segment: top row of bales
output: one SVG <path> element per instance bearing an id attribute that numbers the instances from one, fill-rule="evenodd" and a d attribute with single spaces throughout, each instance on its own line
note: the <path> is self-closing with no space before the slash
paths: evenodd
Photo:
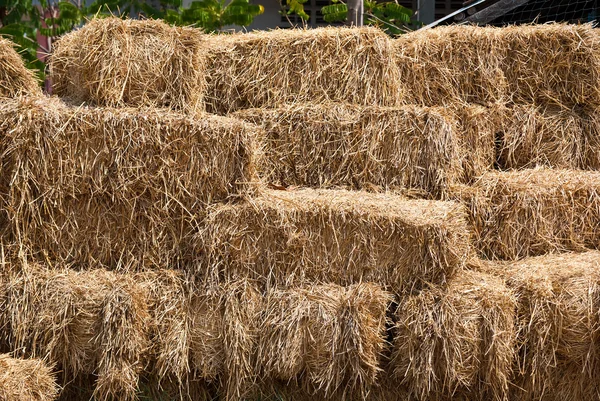
<path id="1" fill-rule="evenodd" d="M 593 108 L 600 105 L 600 35 L 589 25 L 571 25 L 555 24 L 503 28 L 463 26 L 453 26 L 417 31 L 394 40 L 375 28 L 327 28 L 298 31 L 281 30 L 229 35 L 206 35 L 193 28 L 174 28 L 157 21 L 138 21 L 111 18 L 89 22 L 85 27 L 61 38 L 50 63 L 55 94 L 76 104 L 86 103 L 104 106 L 140 106 L 167 107 L 188 112 L 205 111 L 220 114 L 251 108 L 272 108 L 288 103 L 346 102 L 361 105 L 396 106 L 407 104 L 430 106 L 464 103 L 490 104 L 527 104 L 573 108 L 580 107 Z"/>

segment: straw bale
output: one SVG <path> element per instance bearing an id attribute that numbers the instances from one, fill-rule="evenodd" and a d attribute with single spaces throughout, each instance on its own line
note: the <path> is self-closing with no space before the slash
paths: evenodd
<path id="1" fill-rule="evenodd" d="M 191 336 L 193 320 L 192 301 L 193 285 L 182 272 L 170 270 L 158 270 L 140 273 L 134 276 L 134 279 L 148 295 L 148 307 L 153 322 L 150 342 L 152 346 L 152 367 L 151 378 L 157 382 L 157 387 L 168 387 L 172 384 L 181 387 L 186 387 L 190 384 L 192 368 L 190 362 Z"/>
<path id="2" fill-rule="evenodd" d="M 528 258 L 518 262 L 496 264 L 494 273 L 506 279 L 506 283 L 515 292 L 518 302 L 518 310 L 519 358 L 515 370 L 517 374 L 514 387 L 515 399 L 524 400 L 586 400 L 597 399 L 600 394 L 600 379 L 597 374 L 600 364 L 600 255 L 597 250 L 579 254 L 572 253 Z"/>
<path id="3" fill-rule="evenodd" d="M 12 98 L 25 95 L 30 96 L 42 96 L 41 88 L 32 71 L 27 69 L 22 58 L 15 50 L 12 42 L 4 38 L 0 38 L 0 98 Z"/>
<path id="4" fill-rule="evenodd" d="M 464 264 L 471 252 L 465 213 L 461 205 L 451 202 L 420 200 L 409 200 L 394 194 L 376 194 L 358 191 L 305 189 L 292 191 L 265 190 L 262 195 L 247 203 L 212 207 L 207 217 L 206 228 L 197 239 L 208 255 L 199 269 L 211 280 L 226 280 L 239 277 L 257 278 L 263 284 L 288 285 L 305 281 L 311 281 L 350 285 L 361 280 L 381 283 L 386 288 L 403 291 L 427 282 L 442 283 Z"/>
<path id="5" fill-rule="evenodd" d="M 203 36 L 199 29 L 172 27 L 162 21 L 148 20 L 124 20 L 117 18 L 93 19 L 83 27 L 62 37 L 56 44 L 51 59 L 51 77 L 55 94 L 76 104 L 85 103 L 109 107 L 134 106 L 167 107 L 188 112 L 204 111 L 203 97 L 206 86 L 206 61 Z"/>
<path id="6" fill-rule="evenodd" d="M 53 99 L 34 100 L 29 99 L 5 102 L 0 105 L 0 127 L 10 127 L 2 138 L 4 187 L 1 192 L 6 194 L 6 209 L 10 221 L 9 232 L 13 240 L 23 244 L 37 255 L 51 261 L 72 263 L 79 267 L 104 267 L 114 269 L 165 267 L 175 268 L 194 258 L 190 240 L 202 224 L 206 205 L 211 202 L 233 200 L 241 197 L 252 189 L 255 178 L 256 128 L 236 120 L 208 115 L 195 119 L 161 109 L 70 108 Z"/>
<path id="7" fill-rule="evenodd" d="M 284 186 L 343 187 L 358 189 L 398 189 L 415 191 L 428 196 L 439 197 L 444 193 L 448 182 L 458 173 L 452 164 L 457 158 L 457 148 L 452 123 L 442 110 L 431 109 L 412 106 L 396 107 L 363 106 L 337 103 L 319 104 L 308 103 L 287 105 L 274 109 L 251 109 L 238 112 L 233 116 L 262 126 L 266 132 L 264 165 L 259 168 L 265 180 Z"/>
<path id="8" fill-rule="evenodd" d="M 268 108 L 287 103 L 297 103 L 335 101 L 366 105 L 395 106 L 402 96 L 398 70 L 393 59 L 393 45 L 388 36 L 380 30 L 370 27 L 354 28 L 328 27 L 308 30 L 279 30 L 228 35 L 214 35 L 209 40 L 207 77 L 208 87 L 205 99 L 208 111 L 221 114 L 249 108 Z"/>
<path id="9" fill-rule="evenodd" d="M 396 314 L 397 319 L 392 358 L 393 374 L 402 385 L 406 385 L 411 393 L 419 400 L 444 400 L 457 399 L 480 400 L 507 400 L 516 339 L 515 321 L 516 309 L 515 297 L 500 279 L 485 273 L 464 270 L 450 280 L 446 289 L 433 287 L 413 296 L 401 299 Z"/>
<path id="10" fill-rule="evenodd" d="M 498 165 L 504 169 L 518 169 L 545 166 L 556 168 L 578 168 L 582 160 L 583 138 L 582 120 L 579 115 L 569 110 L 563 110 L 530 106 L 516 106 L 508 108 L 502 108 L 498 111 L 500 116 L 500 126 L 502 146 L 498 156 Z"/>
<path id="11" fill-rule="evenodd" d="M 395 40 L 395 58 L 400 71 L 402 81 L 407 87 L 406 103 L 414 103 L 427 106 L 449 106 L 458 103 L 472 103 L 487 105 L 503 102 L 508 96 L 508 84 L 502 69 L 502 65 L 507 51 L 499 39 L 501 31 L 490 27 L 482 28 L 470 26 L 446 26 L 433 29 L 423 29 L 401 36 Z"/>
<path id="12" fill-rule="evenodd" d="M 495 166 L 497 147 L 496 141 L 503 115 L 499 112 L 504 109 L 497 105 L 486 107 L 473 104 L 456 104 L 448 108 L 455 123 L 454 131 L 457 139 L 459 170 L 462 175 L 459 180 L 466 183 L 470 183 Z"/>
<path id="13" fill-rule="evenodd" d="M 100 400 L 118 399 L 123 400 L 135 400 L 139 375 L 142 370 L 148 347 L 148 327 L 150 320 L 147 303 L 147 297 L 131 277 L 119 275 L 102 270 L 79 272 L 66 269 L 51 270 L 36 264 L 24 264 L 20 269 L 13 269 L 5 275 L 0 298 L 0 326 L 6 329 L 5 335 L 13 349 L 24 349 L 30 354 L 58 364 L 66 378 L 93 373 L 96 377 L 94 396 Z"/>
<path id="14" fill-rule="evenodd" d="M 43 361 L 34 359 L 29 360 L 15 359 L 6 354 L 0 354 L 0 399 L 4 401 L 51 401 L 55 399 L 58 389 L 56 385 L 54 376 L 49 368 Z"/>
<path id="15" fill-rule="evenodd" d="M 515 104 L 554 105 L 568 109 L 580 105 L 598 105 L 600 101 L 600 88 L 597 84 L 600 77 L 600 38 L 591 25 L 546 24 L 526 26 L 521 25 L 503 28 L 464 26 L 448 26 L 416 31 L 395 40 L 395 57 L 408 95 L 405 101 L 427 106 L 450 105 L 457 103 L 474 103 L 483 105 L 502 104 L 507 102 Z"/>
<path id="16" fill-rule="evenodd" d="M 192 301 L 193 319 L 191 337 L 191 351 L 194 368 L 205 379 L 218 381 L 219 392 L 227 400 L 241 399 L 256 394 L 259 390 L 256 386 L 257 373 L 255 367 L 255 358 L 258 341 L 260 315 L 264 308 L 264 300 L 256 285 L 246 279 L 227 282 L 212 288 L 208 287 L 196 292 Z"/>
<path id="17" fill-rule="evenodd" d="M 376 381 L 381 370 L 381 357 L 386 345 L 386 312 L 392 297 L 375 284 L 363 283 L 346 287 L 330 284 L 267 292 L 265 311 L 262 316 L 257 363 L 264 377 L 298 385 L 310 394 L 315 394 L 328 399 L 335 395 L 348 399 L 357 394 L 365 396 Z"/>
<path id="18" fill-rule="evenodd" d="M 579 113 L 547 107 L 544 108 L 530 105 L 494 105 L 486 107 L 475 105 L 454 105 L 450 109 L 459 127 L 455 130 L 459 148 L 460 170 L 463 174 L 463 182 L 472 183 L 483 174 L 495 167 L 502 169 L 519 169 L 543 166 L 575 169 L 581 167 L 590 169 L 582 164 L 585 152 L 589 154 L 595 151 L 593 132 L 589 136 L 589 144 L 585 142 L 583 129 L 585 121 Z M 592 116 L 590 116 L 590 128 L 594 127 L 591 122 Z"/>
<path id="19" fill-rule="evenodd" d="M 520 258 L 570 250 L 582 250 L 587 247 L 598 248 L 600 244 L 600 173 L 591 171 L 567 170 L 537 169 L 503 172 L 491 172 L 484 175 L 471 187 L 457 186 L 452 189 L 455 197 L 463 200 L 469 210 L 469 216 L 474 232 L 474 239 L 478 250 L 485 258 L 514 260 Z"/>
<path id="20" fill-rule="evenodd" d="M 600 105 L 600 99 L 600 37 L 591 24 L 574 25 L 553 23 L 549 24 L 525 26 L 521 25 L 502 28 L 500 38 L 503 47 L 508 50 L 506 59 L 501 64 L 508 83 L 512 102 L 517 104 L 556 105 L 569 109 L 579 105 Z"/>

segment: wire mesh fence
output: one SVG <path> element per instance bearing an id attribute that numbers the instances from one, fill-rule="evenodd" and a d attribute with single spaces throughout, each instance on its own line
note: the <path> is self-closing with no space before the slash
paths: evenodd
<path id="1" fill-rule="evenodd" d="M 491 22 L 491 24 L 501 26 L 509 24 L 524 24 L 554 22 L 560 22 L 581 23 L 594 22 L 598 19 L 600 0 L 578 0 L 574 1 L 556 0 L 530 0 L 524 4 L 509 11 Z"/>

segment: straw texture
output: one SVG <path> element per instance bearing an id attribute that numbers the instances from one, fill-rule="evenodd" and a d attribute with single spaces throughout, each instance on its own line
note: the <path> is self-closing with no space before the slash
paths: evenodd
<path id="1" fill-rule="evenodd" d="M 29 360 L 15 359 L 6 354 L 0 354 L 0 399 L 4 401 L 51 401 L 55 399 L 57 392 L 57 388 L 54 377 L 49 368 L 40 360 Z"/>
<path id="2" fill-rule="evenodd" d="M 0 98 L 12 98 L 22 96 L 42 96 L 41 88 L 32 71 L 26 68 L 23 60 L 15 50 L 12 42 L 4 38 L 0 38 Z"/>
<path id="3" fill-rule="evenodd" d="M 215 35 L 209 38 L 206 103 L 208 111 L 221 114 L 243 109 L 276 107 L 286 103 L 295 103 L 335 101 L 367 105 L 395 106 L 403 95 L 400 85 L 398 70 L 394 61 L 392 42 L 384 32 L 374 28 L 328 28 L 302 30 L 279 30 L 228 35 Z"/>
<path id="4" fill-rule="evenodd" d="M 206 62 L 204 40 L 200 30 L 190 28 L 172 27 L 161 21 L 147 20 L 124 20 L 117 18 L 92 19 L 82 28 L 64 36 L 57 42 L 51 58 L 51 76 L 54 94 L 78 105 L 84 103 L 110 107 L 125 106 L 137 107 L 141 106 L 166 107 L 191 113 L 204 110 L 203 98 L 206 86 Z"/>
<path id="5" fill-rule="evenodd" d="M 459 173 L 453 162 L 458 159 L 458 147 L 452 121 L 443 110 L 407 106 L 397 108 L 373 106 L 362 106 L 336 103 L 320 104 L 309 103 L 282 106 L 276 109 L 253 109 L 236 112 L 234 116 L 264 127 L 266 136 L 264 165 L 259 167 L 265 180 L 284 186 L 337 187 L 370 190 L 393 189 L 419 193 L 425 196 L 439 198 L 444 195 L 449 181 L 455 180 Z"/>
<path id="6" fill-rule="evenodd" d="M 210 275 L 207 279 L 221 281 L 241 277 L 255 278 L 265 284 L 288 285 L 308 281 L 350 285 L 361 280 L 381 283 L 385 288 L 403 291 L 431 282 L 442 283 L 464 265 L 471 252 L 469 245 L 469 231 L 462 206 L 453 202 L 410 200 L 392 194 L 376 194 L 338 190 L 311 190 L 281 191 L 265 189 L 260 196 L 247 203 L 213 207 L 207 217 L 206 230 L 199 236 L 199 243 L 205 247 L 208 257 L 200 271 Z"/>
<path id="7" fill-rule="evenodd" d="M 530 256 L 534 256 L 571 250 L 582 250 L 586 248 L 598 248 L 599 244 L 600 205 L 599 201 L 600 173 L 591 171 L 540 169 L 504 172 L 490 172 L 480 178 L 472 187 L 458 186 L 453 189 L 455 196 L 463 200 L 469 210 L 476 246 L 480 253 L 487 258 L 512 260 Z"/>
<path id="8" fill-rule="evenodd" d="M 87 266 L 120 269 L 184 266 L 195 258 L 190 241 L 202 224 L 205 208 L 210 202 L 235 200 L 249 193 L 255 180 L 256 128 L 232 119 L 207 115 L 194 119 L 162 109 L 70 108 L 55 99 L 24 99 L 0 103 L 0 127 L 7 130 L 2 139 L 2 193 L 6 193 L 6 211 L 9 222 L 8 231 L 13 240 L 23 244 L 37 256 L 50 261 L 72 263 L 78 268 Z"/>
<path id="9" fill-rule="evenodd" d="M 507 400 L 516 345 L 515 314 L 516 306 L 515 297 L 500 279 L 488 274 L 474 271 L 462 271 L 450 280 L 446 289 L 434 288 L 423 291 L 418 295 L 401 299 L 397 310 L 392 365 L 394 377 L 409 389 L 410 393 L 419 400 L 443 400 L 458 399 L 481 400 Z"/>

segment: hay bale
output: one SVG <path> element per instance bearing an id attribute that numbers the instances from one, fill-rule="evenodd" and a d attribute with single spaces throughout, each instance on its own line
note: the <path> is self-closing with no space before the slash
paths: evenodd
<path id="1" fill-rule="evenodd" d="M 261 126 L 266 130 L 266 139 L 264 165 L 259 168 L 265 180 L 281 185 L 320 187 L 344 187 L 356 189 L 406 189 L 423 193 L 427 196 L 439 197 L 443 195 L 447 185 L 458 173 L 452 164 L 458 152 L 452 123 L 442 110 L 408 106 L 396 108 L 373 106 L 363 106 L 337 103 L 319 104 L 308 103 L 282 106 L 276 109 L 251 109 L 238 112 L 233 116 Z"/>
<path id="2" fill-rule="evenodd" d="M 346 287 L 331 284 L 271 291 L 267 293 L 264 312 L 261 318 L 257 363 L 263 377 L 297 385 L 310 394 L 318 394 L 328 399 L 337 394 L 349 399 L 359 393 L 364 397 L 375 383 L 381 370 L 381 357 L 386 345 L 386 312 L 392 296 L 374 284 L 362 283 Z"/>
<path id="3" fill-rule="evenodd" d="M 571 24 L 549 24 L 525 26 L 521 25 L 502 28 L 500 38 L 504 47 L 508 50 L 502 67 L 509 85 L 510 100 L 516 104 L 555 105 L 570 109 L 576 106 L 600 105 L 600 37 L 591 24 L 572 25 Z"/>
<path id="4" fill-rule="evenodd" d="M 503 115 L 499 111 L 504 109 L 498 105 L 486 107 L 473 104 L 456 104 L 448 108 L 455 123 L 455 130 L 458 146 L 458 156 L 459 170 L 463 176 L 458 180 L 467 183 L 471 183 L 479 177 L 493 168 L 496 162 L 497 145 L 496 141 Z"/>
<path id="5" fill-rule="evenodd" d="M 178 391 L 184 394 L 189 391 L 191 383 L 195 379 L 190 361 L 191 337 L 194 313 L 192 307 L 193 284 L 181 271 L 165 270 L 142 272 L 135 275 L 134 279 L 148 296 L 148 307 L 152 321 L 150 337 L 152 359 L 151 366 L 145 369 L 154 387 L 162 389 L 171 387 L 171 391 Z"/>
<path id="6" fill-rule="evenodd" d="M 30 360 L 15 359 L 6 354 L 0 354 L 0 399 L 4 401 L 51 401 L 55 399 L 58 391 L 55 380 L 50 368 L 46 366 L 43 361 L 34 359 Z"/>
<path id="7" fill-rule="evenodd" d="M 67 269 L 51 270 L 36 264 L 25 264 L 20 268 L 12 267 L 4 273 L 0 290 L 0 323 L 5 339 L 13 349 L 22 349 L 28 354 L 41 358 L 59 366 L 66 379 L 93 373 L 95 377 L 94 396 L 98 399 L 135 400 L 139 376 L 143 369 L 148 347 L 148 327 L 151 322 L 148 310 L 147 297 L 131 277 L 100 270 L 77 272 Z"/>
<path id="8" fill-rule="evenodd" d="M 535 256 L 549 253 L 598 247 L 600 243 L 599 231 L 600 213 L 600 173 L 589 171 L 540 169 L 504 172 L 490 172 L 481 177 L 472 187 L 456 186 L 452 189 L 455 197 L 462 200 L 468 208 L 476 245 L 479 251 L 485 258 L 514 260 L 528 256 Z"/>
<path id="9" fill-rule="evenodd" d="M 24 61 L 14 48 L 14 44 L 10 41 L 0 37 L 0 98 L 12 98 L 22 96 L 42 96 L 41 88 L 33 72 L 25 67 Z"/>
<path id="10" fill-rule="evenodd" d="M 243 109 L 276 107 L 286 103 L 322 103 L 326 101 L 335 101 L 366 105 L 395 106 L 402 96 L 398 71 L 393 59 L 393 44 L 386 34 L 376 28 L 335 28 L 329 27 L 309 30 L 279 30 L 228 35 L 214 35 L 209 39 L 207 81 L 208 89 L 205 98 L 208 111 L 221 114 Z"/>
<path id="11" fill-rule="evenodd" d="M 569 109 L 579 105 L 600 105 L 600 88 L 597 84 L 600 78 L 600 38 L 591 25 L 544 24 L 527 26 L 522 25 L 503 28 L 464 26 L 448 26 L 414 32 L 395 40 L 395 55 L 402 79 L 406 86 L 407 102 L 428 106 L 449 105 L 456 103 L 475 103 L 483 105 L 501 104 L 508 102 L 515 104 L 554 105 Z"/>
<path id="12" fill-rule="evenodd" d="M 470 255 L 469 232 L 461 205 L 452 202 L 409 200 L 397 195 L 335 190 L 314 190 L 278 191 L 265 189 L 261 196 L 243 204 L 215 206 L 209 213 L 205 229 L 198 238 L 199 245 L 205 248 L 207 257 L 199 267 L 199 273 L 208 275 L 207 279 L 220 281 L 243 277 L 258 279 L 263 284 L 287 285 L 307 281 L 350 285 L 362 280 L 381 283 L 386 288 L 402 291 L 430 282 L 442 283 L 464 264 Z"/>
<path id="13" fill-rule="evenodd" d="M 76 104 L 85 103 L 108 107 L 134 106 L 167 107 L 188 112 L 204 111 L 203 97 L 206 85 L 205 72 L 204 39 L 199 29 L 172 27 L 160 21 L 148 20 L 124 20 L 117 18 L 93 19 L 82 28 L 63 36 L 56 44 L 51 59 L 51 77 L 55 94 Z"/>
<path id="14" fill-rule="evenodd" d="M 508 83 L 502 69 L 507 50 L 499 39 L 501 31 L 496 28 L 487 27 L 459 26 L 450 25 L 433 29 L 423 29 L 401 36 L 394 41 L 395 49 L 395 57 L 407 94 L 406 103 L 414 103 L 427 106 L 449 106 L 458 103 L 472 103 L 488 105 L 504 102 L 507 98 Z"/>
<path id="15" fill-rule="evenodd" d="M 11 238 L 34 252 L 37 256 L 51 261 L 71 263 L 80 268 L 88 266 L 118 269 L 184 266 L 195 258 L 190 239 L 202 224 L 206 204 L 213 202 L 234 200 L 249 192 L 255 179 L 256 128 L 235 120 L 208 115 L 195 119 L 160 109 L 70 108 L 53 99 L 32 100 L 28 99 L 0 103 L 0 127 L 11 127 L 2 138 L 3 160 L 3 183 Z"/>
<path id="16" fill-rule="evenodd" d="M 411 394 L 418 400 L 448 400 L 452 399 L 507 400 L 509 384 L 516 345 L 515 314 L 516 305 L 514 296 L 499 278 L 480 272 L 464 270 L 450 280 L 446 289 L 435 287 L 425 290 L 417 295 L 401 299 L 397 310 L 392 359 L 393 375 L 402 385 L 406 385 Z"/>
<path id="17" fill-rule="evenodd" d="M 556 168 L 573 169 L 579 167 L 582 159 L 582 150 L 584 150 L 582 120 L 579 115 L 569 110 L 563 110 L 530 106 L 516 106 L 509 108 L 503 108 L 499 110 L 500 118 L 501 141 L 502 145 L 498 157 L 498 165 L 504 169 L 518 169 L 545 166 Z"/>
<path id="18" fill-rule="evenodd" d="M 206 380 L 217 382 L 220 395 L 227 400 L 237 400 L 254 396 L 259 392 L 255 362 L 258 340 L 260 315 L 264 309 L 264 300 L 256 285 L 248 280 L 235 280 L 213 287 L 201 287 L 201 290 L 195 292 L 192 302 L 193 319 L 191 337 L 191 354 L 195 370 Z"/>
<path id="19" fill-rule="evenodd" d="M 585 120 L 580 113 L 547 107 L 543 108 L 530 105 L 514 105 L 509 107 L 504 105 L 494 105 L 486 107 L 474 105 L 455 105 L 450 108 L 458 126 L 456 133 L 461 151 L 460 157 L 461 169 L 464 175 L 463 182 L 472 183 L 483 174 L 495 167 L 502 169 L 520 169 L 541 166 L 556 168 L 575 169 L 580 167 L 589 169 L 590 162 L 587 167 L 582 163 L 586 151 L 589 155 L 595 149 L 592 143 L 593 134 L 589 135 L 590 143 L 586 143 L 583 131 Z M 590 128 L 594 126 L 590 122 Z"/>
<path id="20" fill-rule="evenodd" d="M 600 393 L 600 379 L 597 374 L 600 364 L 600 349 L 598 343 L 600 336 L 600 252 L 590 251 L 580 254 L 572 253 L 534 257 L 511 263 L 494 264 L 491 271 L 505 279 L 508 286 L 515 291 L 518 302 L 518 310 L 519 358 L 515 368 L 517 374 L 514 387 L 515 399 L 524 400 L 584 400 L 597 398 Z"/>

